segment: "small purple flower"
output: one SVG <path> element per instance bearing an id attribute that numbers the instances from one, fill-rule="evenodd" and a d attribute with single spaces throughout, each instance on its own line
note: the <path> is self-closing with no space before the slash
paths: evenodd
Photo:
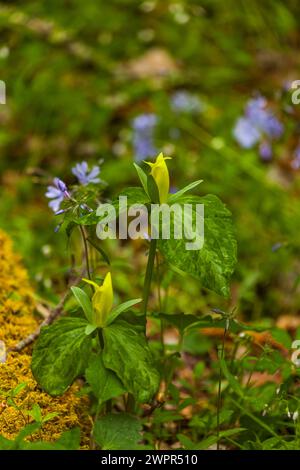
<path id="1" fill-rule="evenodd" d="M 291 162 L 291 167 L 295 170 L 299 170 L 300 168 L 300 146 L 298 146 L 295 151 L 294 153 L 294 157 L 292 161 Z"/>
<path id="2" fill-rule="evenodd" d="M 84 185 L 84 186 L 89 184 L 91 183 L 96 184 L 101 182 L 100 178 L 98 177 L 100 173 L 100 167 L 98 166 L 94 166 L 90 171 L 88 164 L 84 161 L 81 163 L 76 164 L 76 166 L 72 168 L 72 172 L 77 178 L 80 184 Z"/>
<path id="3" fill-rule="evenodd" d="M 138 116 L 134 119 L 132 123 L 133 129 L 133 144 L 135 156 L 135 160 L 139 162 L 147 158 L 155 156 L 157 154 L 157 150 L 154 144 L 154 129 L 157 122 L 157 118 L 155 114 L 148 113 L 146 114 L 142 114 Z"/>
<path id="4" fill-rule="evenodd" d="M 262 160 L 266 161 L 270 161 L 272 158 L 272 148 L 269 142 L 265 141 L 264 141 L 260 143 L 259 149 L 259 153 L 261 157 Z"/>
<path id="5" fill-rule="evenodd" d="M 260 132 L 253 125 L 249 119 L 242 117 L 238 119 L 238 120 L 233 131 L 233 134 L 238 143 L 244 148 L 251 148 L 257 143 L 260 138 Z"/>
<path id="6" fill-rule="evenodd" d="M 282 124 L 273 113 L 273 112 L 267 109 L 267 100 L 261 96 L 249 100 L 246 106 L 244 116 L 238 119 L 233 132 L 234 136 L 240 145 L 245 148 L 251 148 L 266 135 L 271 140 L 279 138 L 282 134 L 284 129 Z M 260 153 L 262 158 L 269 159 L 271 147 L 264 142 L 261 143 Z"/>
<path id="7" fill-rule="evenodd" d="M 185 90 L 181 90 L 174 93 L 171 98 L 171 106 L 173 111 L 178 112 L 197 113 L 203 111 L 203 104 L 197 96 Z"/>
<path id="8" fill-rule="evenodd" d="M 275 139 L 280 138 L 283 132 L 283 126 L 281 122 L 272 114 L 268 114 L 268 115 L 265 120 L 261 127 L 262 127 L 262 129 L 270 138 Z"/>
<path id="9" fill-rule="evenodd" d="M 66 184 L 61 180 L 58 178 L 53 179 L 54 186 L 48 186 L 46 194 L 46 198 L 53 199 L 49 202 L 49 206 L 55 213 L 59 212 L 61 203 L 65 198 L 70 197 L 69 193 L 68 192 Z"/>

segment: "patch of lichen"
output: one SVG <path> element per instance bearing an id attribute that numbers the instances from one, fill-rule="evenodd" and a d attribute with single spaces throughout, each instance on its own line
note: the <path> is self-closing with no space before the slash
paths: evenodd
<path id="1" fill-rule="evenodd" d="M 42 411 L 43 416 L 49 413 L 56 412 L 58 416 L 45 423 L 36 438 L 51 441 L 56 440 L 62 432 L 78 425 L 82 431 L 82 446 L 87 447 L 89 440 L 90 419 L 88 413 L 88 404 L 87 399 L 78 395 L 79 388 L 78 384 L 74 384 L 62 397 L 52 397 L 42 391 L 32 376 L 30 367 L 31 357 L 31 348 L 27 348 L 19 353 L 14 352 L 8 353 L 6 362 L 0 365 L 0 389 L 7 392 L 20 383 L 27 383 L 25 387 L 15 400 L 19 410 L 8 404 L 5 398 L 0 396 L 0 434 L 7 438 L 11 439 L 15 437 L 22 427 L 30 421 L 26 411 L 31 409 L 34 404 L 38 404 Z M 35 330 L 38 325 L 38 319 L 34 316 L 35 305 L 33 293 L 25 270 L 22 265 L 19 257 L 14 253 L 11 241 L 6 234 L 0 231 L 0 340 L 4 341 L 7 349 L 11 347 Z"/>

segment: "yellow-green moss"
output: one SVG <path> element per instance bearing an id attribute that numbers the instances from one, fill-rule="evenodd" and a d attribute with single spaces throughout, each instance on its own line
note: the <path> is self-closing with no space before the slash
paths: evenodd
<path id="1" fill-rule="evenodd" d="M 31 374 L 30 364 L 31 360 L 31 348 L 29 347 L 18 353 L 14 352 L 8 353 L 6 362 L 0 365 L 0 390 L 9 391 L 20 383 L 26 382 L 27 386 L 16 398 L 16 403 L 21 409 L 20 412 L 7 404 L 6 399 L 0 396 L 0 434 L 10 439 L 16 436 L 18 432 L 29 420 L 25 410 L 31 409 L 33 404 L 37 403 L 40 407 L 43 415 L 56 411 L 59 415 L 46 423 L 37 437 L 52 441 L 58 438 L 62 432 L 75 426 L 79 426 L 82 431 L 82 446 L 87 447 L 89 439 L 90 419 L 88 413 L 88 402 L 86 398 L 77 396 L 79 385 L 75 384 L 61 397 L 53 398 L 41 390 Z M 38 321 L 34 314 L 35 306 L 33 292 L 29 283 L 27 274 L 21 263 L 20 258 L 14 253 L 11 241 L 6 234 L 0 231 L 0 340 L 5 342 L 7 350 L 36 329 Z"/>

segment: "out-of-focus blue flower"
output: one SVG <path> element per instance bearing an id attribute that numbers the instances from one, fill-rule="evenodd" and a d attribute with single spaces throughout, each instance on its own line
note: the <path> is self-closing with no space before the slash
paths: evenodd
<path id="1" fill-rule="evenodd" d="M 275 139 L 280 138 L 283 133 L 284 128 L 282 124 L 275 116 L 270 114 L 266 119 L 262 128 L 265 132 L 271 139 Z"/>
<path id="2" fill-rule="evenodd" d="M 66 184 L 61 180 L 59 178 L 55 178 L 53 181 L 54 185 L 52 186 L 48 186 L 46 194 L 46 198 L 53 199 L 49 202 L 49 206 L 55 213 L 59 212 L 61 203 L 65 198 L 70 197 L 69 193 L 68 192 Z"/>
<path id="3" fill-rule="evenodd" d="M 259 153 L 262 160 L 266 161 L 270 161 L 272 158 L 272 148 L 269 142 L 265 141 L 264 141 L 260 143 L 259 149 Z"/>
<path id="4" fill-rule="evenodd" d="M 157 122 L 157 118 L 155 114 L 147 113 L 139 115 L 135 118 L 132 123 L 133 129 L 133 144 L 135 156 L 135 160 L 138 162 L 150 157 L 154 156 L 158 153 L 154 143 L 154 129 Z"/>
<path id="5" fill-rule="evenodd" d="M 101 182 L 99 181 L 101 181 L 99 177 L 100 172 L 100 168 L 99 166 L 95 166 L 90 170 L 88 165 L 86 161 L 84 161 L 81 163 L 76 164 L 76 166 L 72 168 L 72 172 L 77 178 L 80 184 L 85 185 L 92 183 L 96 184 Z"/>
<path id="6" fill-rule="evenodd" d="M 291 167 L 295 170 L 296 170 L 300 169 L 300 146 L 298 146 L 295 151 L 294 153 L 294 157 L 292 161 L 291 162 Z"/>
<path id="7" fill-rule="evenodd" d="M 257 128 L 253 125 L 249 119 L 242 117 L 238 119 L 238 120 L 234 128 L 233 133 L 234 137 L 241 146 L 245 148 L 250 148 L 254 146 L 259 140 L 261 135 Z"/>
<path id="8" fill-rule="evenodd" d="M 171 98 L 171 106 L 172 110 L 176 112 L 197 113 L 203 111 L 203 104 L 199 98 L 199 97 L 185 90 L 181 90 L 174 93 Z"/>
<path id="9" fill-rule="evenodd" d="M 233 131 L 234 136 L 240 145 L 245 148 L 251 148 L 259 141 L 261 141 L 260 152 L 262 158 L 267 159 L 271 158 L 272 151 L 270 143 L 261 140 L 266 137 L 272 140 L 279 138 L 282 134 L 284 129 L 282 124 L 273 113 L 267 107 L 267 100 L 261 96 L 257 97 L 249 100 L 246 106 L 244 116 L 238 119 L 238 120 Z"/>

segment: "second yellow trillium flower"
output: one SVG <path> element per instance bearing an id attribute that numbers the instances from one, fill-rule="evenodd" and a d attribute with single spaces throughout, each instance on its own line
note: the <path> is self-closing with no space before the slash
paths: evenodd
<path id="1" fill-rule="evenodd" d="M 103 327 L 112 309 L 113 303 L 113 290 L 112 285 L 111 274 L 108 272 L 101 286 L 90 280 L 84 279 L 84 281 L 90 284 L 94 287 L 95 291 L 92 300 L 94 315 L 93 323 L 99 327 Z"/>
<path id="2" fill-rule="evenodd" d="M 155 181 L 158 188 L 160 199 L 160 203 L 166 203 L 168 198 L 169 192 L 169 188 L 170 184 L 168 168 L 164 160 L 171 159 L 171 157 L 164 157 L 161 152 L 156 159 L 155 163 L 150 162 L 146 162 L 151 168 L 151 173 L 150 173 L 153 177 Z"/>

